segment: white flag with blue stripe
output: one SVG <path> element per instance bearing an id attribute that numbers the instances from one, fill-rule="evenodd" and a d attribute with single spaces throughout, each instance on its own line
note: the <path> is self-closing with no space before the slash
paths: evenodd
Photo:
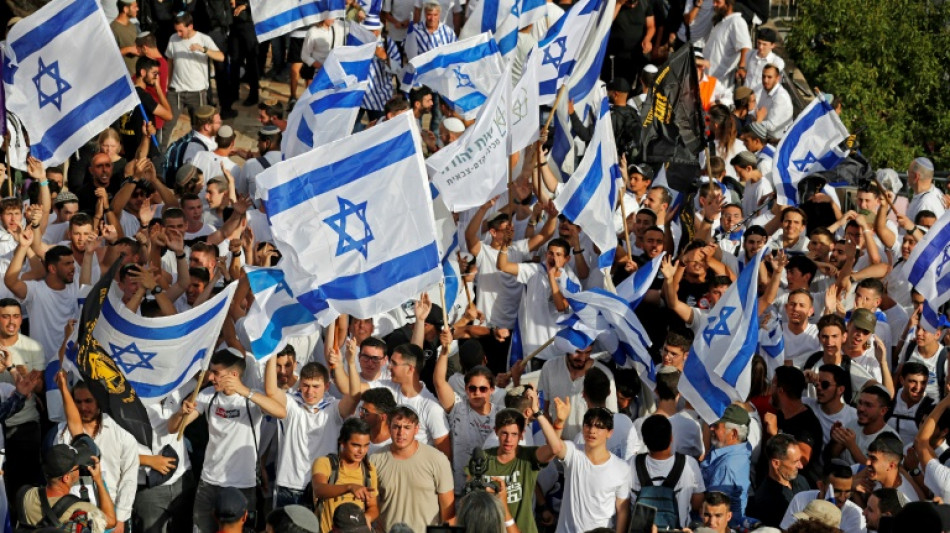
<path id="1" fill-rule="evenodd" d="M 750 387 L 751 361 L 756 352 L 759 336 L 757 277 L 764 250 L 756 255 L 750 268 L 745 268 L 736 281 L 702 319 L 701 328 L 690 349 L 679 385 L 679 389 L 685 400 L 689 402 L 706 423 L 712 424 L 720 418 L 729 404 L 735 401 L 745 401 Z"/>
<path id="2" fill-rule="evenodd" d="M 505 191 L 509 162 L 507 147 L 509 134 L 508 103 L 511 88 L 510 81 L 511 65 L 509 64 L 497 82 L 487 102 L 480 110 L 476 122 L 463 133 L 457 140 L 430 156 L 426 163 L 432 183 L 439 189 L 441 200 L 454 212 L 462 212 L 481 205 Z"/>
<path id="3" fill-rule="evenodd" d="M 278 267 L 259 267 L 245 266 L 246 278 L 254 299 L 243 322 L 249 346 L 244 347 L 252 352 L 255 358 L 262 361 L 277 353 L 286 346 L 288 337 L 309 335 L 318 330 L 319 325 L 315 316 L 297 301 L 285 279 L 283 271 Z M 337 315 L 328 309 L 327 316 L 321 317 L 325 323 L 333 320 Z"/>
<path id="4" fill-rule="evenodd" d="M 403 114 L 366 130 L 273 165 L 258 176 L 258 196 L 264 201 L 277 246 L 283 255 L 282 266 L 291 289 L 298 301 L 317 316 L 329 309 L 359 317 L 366 317 L 391 310 L 442 280 L 442 274 L 430 191 L 421 150 L 422 143 L 415 119 L 411 114 Z"/>
<path id="5" fill-rule="evenodd" d="M 126 308 L 118 291 L 111 291 L 105 300 L 93 334 L 124 374 L 143 402 L 157 402 L 189 380 L 204 367 L 214 350 L 237 284 L 232 283 L 200 306 L 172 316 L 152 318 L 142 317 Z"/>
<path id="6" fill-rule="evenodd" d="M 580 87 L 577 92 L 586 92 L 590 90 L 600 73 L 600 66 L 594 72 L 592 68 L 598 54 L 602 65 L 606 35 L 612 22 L 615 0 L 583 0 L 574 5 L 551 27 L 538 45 L 542 58 L 539 76 L 540 97 L 542 105 L 552 105 L 560 88 L 579 65 L 587 88 Z M 573 98 L 577 103 L 581 98 Z M 589 79 L 588 73 L 594 77 Z"/>
<path id="7" fill-rule="evenodd" d="M 140 103 L 104 14 L 95 0 L 54 0 L 14 25 L 10 30 L 3 45 L 4 66 L 3 70 L 6 110 L 19 118 L 23 123 L 31 141 L 30 152 L 47 167 L 63 163 L 74 152 L 113 123 L 122 115 Z"/>
<path id="8" fill-rule="evenodd" d="M 617 159 L 617 153 L 609 111 L 599 117 L 589 146 L 577 169 L 553 201 L 563 217 L 580 226 L 597 247 L 600 253 L 597 268 L 608 268 L 612 265 L 616 250 L 617 239 L 613 224 L 613 213 L 617 204 L 618 191 L 622 189 L 622 178 Z"/>
<path id="9" fill-rule="evenodd" d="M 493 37 L 498 46 L 499 52 L 506 57 L 514 50 L 517 44 L 517 36 L 519 29 L 519 0 L 481 0 L 476 5 L 459 33 L 459 39 L 465 39 L 476 36 L 482 33 L 489 32 Z"/>
<path id="10" fill-rule="evenodd" d="M 404 91 L 424 85 L 436 92 L 453 110 L 468 120 L 474 119 L 502 75 L 505 65 L 497 44 L 490 33 L 483 33 L 473 37 L 440 46 L 417 56 L 411 60 L 404 70 L 401 84 Z"/>
<path id="11" fill-rule="evenodd" d="M 847 156 L 847 151 L 838 147 L 850 134 L 839 116 L 825 99 L 821 96 L 812 101 L 798 116 L 777 147 L 772 175 L 772 179 L 777 195 L 776 203 L 794 206 L 799 204 L 797 187 L 801 179 L 813 173 L 832 169 Z"/>
<path id="12" fill-rule="evenodd" d="M 258 41 L 262 43 L 268 40 L 314 24 L 329 18 L 342 18 L 345 14 L 346 0 L 250 0 L 250 11 L 253 19 Z"/>
<path id="13" fill-rule="evenodd" d="M 923 239 L 914 248 L 908 260 L 903 267 L 907 279 L 926 300 L 931 310 L 940 309 L 950 298 L 950 211 L 946 211 L 940 218 L 929 230 Z"/>
<path id="14" fill-rule="evenodd" d="M 304 95 L 291 111 L 281 145 L 281 150 L 285 158 L 297 156 L 314 148 L 342 138 L 351 133 L 368 85 L 369 70 L 376 47 L 375 42 L 356 47 L 350 46 L 338 47 L 331 51 L 327 60 Z"/>
<path id="15" fill-rule="evenodd" d="M 759 348 L 758 352 L 762 356 L 766 363 L 769 379 L 773 375 L 776 368 L 784 364 L 785 357 L 784 331 L 781 321 L 775 317 L 769 317 L 769 321 L 763 324 L 759 332 Z"/>
<path id="16" fill-rule="evenodd" d="M 378 37 L 370 30 L 364 27 L 360 24 L 351 22 L 348 26 L 347 30 L 347 34 L 345 42 L 346 46 L 358 46 L 371 43 L 378 43 L 381 37 Z"/>
<path id="17" fill-rule="evenodd" d="M 646 264 L 636 270 L 633 275 L 629 276 L 616 287 L 616 294 L 630 303 L 631 308 L 636 309 L 646 294 L 660 269 L 663 257 L 667 254 L 662 251 L 659 255 Z"/>

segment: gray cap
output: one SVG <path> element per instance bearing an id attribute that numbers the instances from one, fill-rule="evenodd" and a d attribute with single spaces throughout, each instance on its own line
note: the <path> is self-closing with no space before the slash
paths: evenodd
<path id="1" fill-rule="evenodd" d="M 314 513 L 301 505 L 288 505 L 283 508 L 285 513 L 294 525 L 306 531 L 314 533 L 319 533 L 320 529 L 320 525 L 319 521 Z"/>
<path id="2" fill-rule="evenodd" d="M 762 140 L 767 139 L 768 135 L 768 131 L 765 125 L 761 123 L 753 122 L 746 126 L 744 133 L 749 133 L 754 135 L 758 138 Z"/>
<path id="3" fill-rule="evenodd" d="M 926 170 L 932 171 L 934 170 L 934 166 L 932 162 L 929 158 L 923 157 L 919 157 L 914 160 L 915 165 Z"/>
<path id="4" fill-rule="evenodd" d="M 751 151 L 745 150 L 736 155 L 730 160 L 729 164 L 735 166 L 743 166 L 741 167 L 753 166 L 753 167 L 757 165 L 757 161 L 755 156 Z"/>

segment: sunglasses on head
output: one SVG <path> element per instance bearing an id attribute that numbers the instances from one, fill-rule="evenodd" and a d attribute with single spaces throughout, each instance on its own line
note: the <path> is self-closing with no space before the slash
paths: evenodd
<path id="1" fill-rule="evenodd" d="M 486 386 L 481 386 L 469 385 L 468 387 L 467 385 L 467 390 L 472 393 L 479 392 L 483 393 L 487 393 L 490 389 L 490 387 Z"/>

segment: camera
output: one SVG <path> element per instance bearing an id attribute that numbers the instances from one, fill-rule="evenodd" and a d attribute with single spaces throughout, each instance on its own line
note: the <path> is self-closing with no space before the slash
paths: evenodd
<path id="1" fill-rule="evenodd" d="M 488 468 L 488 459 L 483 449 L 476 447 L 474 449 L 468 465 L 472 479 L 467 483 L 463 490 L 463 496 L 474 491 L 486 491 L 491 488 L 494 492 L 500 491 L 500 486 L 495 481 L 485 481 L 485 474 Z"/>
<path id="2" fill-rule="evenodd" d="M 77 452 L 77 460 L 79 468 L 80 476 L 85 477 L 92 476 L 88 468 L 94 465 L 93 457 L 97 458 L 101 458 L 101 453 L 98 447 L 92 438 L 87 435 L 79 435 L 74 438 L 70 444 Z"/>

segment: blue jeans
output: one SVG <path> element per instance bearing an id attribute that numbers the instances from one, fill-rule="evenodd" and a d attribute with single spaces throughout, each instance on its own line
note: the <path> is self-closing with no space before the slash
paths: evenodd
<path id="1" fill-rule="evenodd" d="M 297 490 L 285 487 L 277 486 L 276 494 L 274 500 L 274 509 L 278 509 L 290 505 L 302 505 L 306 507 L 312 505 L 312 502 L 304 502 L 304 490 Z"/>

